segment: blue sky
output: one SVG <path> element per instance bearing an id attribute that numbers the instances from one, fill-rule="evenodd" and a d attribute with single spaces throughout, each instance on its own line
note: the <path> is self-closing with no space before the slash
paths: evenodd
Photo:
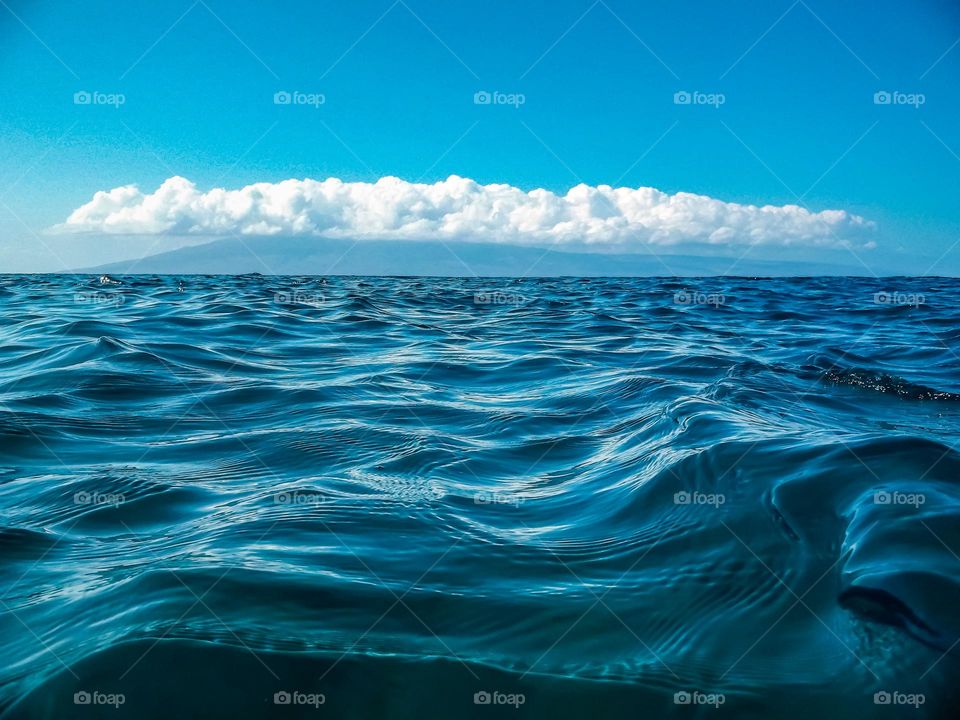
<path id="1" fill-rule="evenodd" d="M 431 183 L 455 175 L 562 194 L 577 183 L 655 187 L 667 193 L 691 192 L 734 203 L 807 206 L 812 212 L 838 208 L 875 222 L 876 249 L 835 252 L 813 247 L 790 251 L 800 259 L 838 258 L 858 267 L 903 268 L 905 272 L 960 273 L 960 96 L 960 6 L 946 1 L 828 3 L 817 1 L 639 3 L 620 0 L 437 3 L 420 0 L 264 4 L 221 0 L 66 4 L 4 0 L 0 5 L 0 88 L 6 101 L 0 107 L 0 271 L 55 271 L 171 248 L 178 239 L 47 234 L 98 191 L 133 184 L 150 193 L 172 175 L 184 176 L 202 190 L 309 177 L 372 182 L 384 175 Z M 324 95 L 320 107 L 274 105 L 273 94 L 283 90 Z M 522 106 L 474 104 L 478 90 L 523 95 Z M 722 95 L 723 105 L 677 105 L 673 96 L 680 91 Z M 74 104 L 74 92 L 123 95 L 122 106 Z M 904 93 L 899 103 L 875 104 L 879 91 Z"/>

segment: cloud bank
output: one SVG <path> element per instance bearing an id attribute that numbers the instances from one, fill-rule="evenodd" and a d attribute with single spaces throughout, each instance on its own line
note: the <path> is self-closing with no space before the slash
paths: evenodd
<path id="1" fill-rule="evenodd" d="M 528 192 L 506 184 L 481 185 L 470 179 L 454 176 L 432 184 L 413 183 L 387 176 L 374 183 L 290 179 L 276 183 L 257 183 L 235 190 L 217 188 L 204 192 L 182 177 L 170 177 L 153 193 L 144 193 L 134 184 L 96 193 L 91 201 L 73 211 L 65 221 L 50 230 L 57 233 L 156 234 L 212 236 L 237 235 L 315 236 L 336 238 L 476 241 L 520 245 L 588 247 L 627 250 L 647 245 L 666 246 L 694 243 L 728 246 L 872 247 L 869 237 L 874 223 L 840 209 L 813 212 L 795 205 L 761 206 L 728 203 L 706 196 L 680 192 L 671 195 L 649 187 L 633 188 L 579 185 L 560 195 L 540 188 Z"/>

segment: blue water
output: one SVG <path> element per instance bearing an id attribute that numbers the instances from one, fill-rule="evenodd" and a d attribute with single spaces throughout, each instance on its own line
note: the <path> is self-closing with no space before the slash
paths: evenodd
<path id="1" fill-rule="evenodd" d="M 4 718 L 166 717 L 947 718 L 960 716 L 960 281 L 944 279 L 709 279 L 509 280 L 235 277 L 126 277 L 116 286 L 88 276 L 3 276 L 0 280 L 0 619 L 0 709 Z"/>

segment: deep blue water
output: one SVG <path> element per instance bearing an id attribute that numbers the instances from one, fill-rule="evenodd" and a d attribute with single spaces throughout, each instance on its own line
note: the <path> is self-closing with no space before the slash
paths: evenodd
<path id="1" fill-rule="evenodd" d="M 117 286 L 86 276 L 3 276 L 0 280 L 0 662 L 0 709 L 4 718 L 136 717 L 951 718 L 960 713 L 960 284 L 944 279 L 503 280 L 235 277 L 127 277 Z"/>

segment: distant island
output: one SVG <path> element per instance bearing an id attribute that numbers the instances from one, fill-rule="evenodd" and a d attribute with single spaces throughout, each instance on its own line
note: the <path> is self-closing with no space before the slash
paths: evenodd
<path id="1" fill-rule="evenodd" d="M 80 269 L 79 272 L 126 274 L 237 274 L 253 273 L 288 275 L 432 276 L 437 277 L 477 276 L 486 277 L 505 277 L 698 276 L 725 275 L 767 277 L 792 276 L 842 276 L 871 275 L 865 267 L 850 260 L 852 264 L 750 259 L 733 256 L 703 256 L 674 254 L 574 252 L 488 243 L 453 242 L 443 243 L 399 240 L 352 240 L 294 237 L 244 237 L 218 240 L 145 257 Z M 879 275 L 898 275 L 895 271 L 879 271 Z"/>

